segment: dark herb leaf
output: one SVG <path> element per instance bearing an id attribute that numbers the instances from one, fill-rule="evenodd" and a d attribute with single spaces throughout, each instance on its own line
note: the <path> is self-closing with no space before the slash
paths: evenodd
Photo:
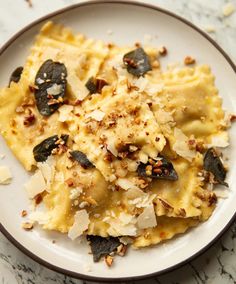
<path id="1" fill-rule="evenodd" d="M 12 73 L 10 77 L 9 84 L 10 87 L 10 83 L 13 82 L 18 83 L 21 77 L 21 75 L 23 71 L 23 67 L 19 66 L 21 67 L 17 67 Z"/>
<path id="2" fill-rule="evenodd" d="M 149 160 L 147 164 L 142 163 L 139 165 L 137 171 L 139 176 L 146 177 L 150 177 L 156 179 L 162 179 L 174 181 L 178 180 L 178 175 L 173 166 L 171 162 L 166 159 L 165 157 L 159 156 L 160 159 L 156 160 L 152 159 L 149 158 Z"/>
<path id="3" fill-rule="evenodd" d="M 90 91 L 90 94 L 93 94 L 97 92 L 96 81 L 94 77 L 90 77 L 92 78 L 89 78 L 85 85 L 88 90 Z"/>
<path id="4" fill-rule="evenodd" d="M 104 237 L 88 235 L 87 238 L 90 244 L 92 253 L 93 255 L 94 262 L 98 262 L 99 261 L 101 257 L 106 256 L 115 251 L 121 244 L 121 243 L 117 237 L 110 237 L 104 238 Z"/>
<path id="5" fill-rule="evenodd" d="M 107 86 L 107 82 L 103 79 L 98 79 L 100 78 L 94 79 L 96 78 L 92 77 L 91 78 L 90 77 L 85 85 L 86 87 L 90 92 L 90 94 L 99 93 L 101 93 L 102 89 L 106 84 Z"/>
<path id="6" fill-rule="evenodd" d="M 33 148 L 33 152 L 34 158 L 37 162 L 43 162 L 47 160 L 48 156 L 50 156 L 53 149 L 57 148 L 59 145 L 55 143 L 59 140 L 59 139 L 58 135 L 54 135 L 44 140 Z M 64 134 L 65 135 L 61 135 L 60 139 L 62 139 L 66 144 L 69 136 Z"/>
<path id="7" fill-rule="evenodd" d="M 123 60 L 124 63 L 127 67 L 127 71 L 135 76 L 139 77 L 144 75 L 147 72 L 151 70 L 152 70 L 149 60 L 148 56 L 143 49 L 143 48 L 140 47 L 124 55 Z"/>
<path id="8" fill-rule="evenodd" d="M 36 87 L 35 92 L 36 105 L 41 115 L 48 116 L 55 112 L 59 108 L 62 103 L 63 99 L 65 95 L 67 81 L 66 79 L 67 75 L 67 71 L 65 66 L 63 63 L 55 62 L 51 60 L 46 60 L 42 65 L 36 75 L 35 82 Z M 51 92 L 48 90 L 52 90 Z"/>
<path id="9" fill-rule="evenodd" d="M 86 169 L 89 168 L 91 168 L 95 166 L 89 161 L 87 157 L 83 152 L 79 151 L 71 151 L 70 153 L 73 159 L 80 163 L 81 166 Z"/>
<path id="10" fill-rule="evenodd" d="M 226 177 L 226 171 L 215 149 L 213 148 L 209 148 L 205 154 L 204 159 L 204 163 L 203 168 L 207 171 L 211 172 L 214 176 L 216 181 L 221 184 L 227 187 L 228 187 L 228 184 L 225 182 L 224 181 Z"/>

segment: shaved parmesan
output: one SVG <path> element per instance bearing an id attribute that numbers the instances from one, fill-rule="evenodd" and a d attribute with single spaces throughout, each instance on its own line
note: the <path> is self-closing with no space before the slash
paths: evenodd
<path id="1" fill-rule="evenodd" d="M 146 88 L 145 90 L 147 94 L 151 96 L 161 92 L 163 90 L 164 86 L 164 84 L 155 84 L 149 83 Z"/>
<path id="2" fill-rule="evenodd" d="M 218 198 L 220 198 L 225 199 L 229 197 L 229 192 L 227 190 L 219 189 L 215 189 L 214 192 Z"/>
<path id="3" fill-rule="evenodd" d="M 10 183 L 12 178 L 12 175 L 9 168 L 5 166 L 0 166 L 0 183 L 1 185 L 5 185 Z"/>
<path id="4" fill-rule="evenodd" d="M 90 117 L 91 118 L 95 119 L 97 121 L 102 121 L 103 117 L 104 119 L 105 113 L 99 110 L 95 110 L 90 113 L 86 115 L 86 118 Z"/>
<path id="5" fill-rule="evenodd" d="M 74 219 L 74 223 L 73 224 L 69 230 L 68 235 L 70 239 L 74 240 L 78 237 L 82 235 L 85 230 L 87 230 L 90 222 L 89 217 L 89 215 L 85 209 L 84 209 L 76 212 Z"/>
<path id="6" fill-rule="evenodd" d="M 45 180 L 41 171 L 39 170 L 37 171 L 36 171 L 34 175 L 32 175 L 29 181 L 24 185 L 26 190 L 29 197 L 29 198 L 33 199 L 36 195 L 46 190 L 46 185 Z"/>
<path id="7" fill-rule="evenodd" d="M 119 216 L 118 218 L 112 218 L 108 217 L 106 221 L 110 226 L 108 230 L 107 231 L 109 235 L 114 236 L 134 236 L 137 234 L 136 219 L 135 217 L 129 214 L 122 212 Z"/>
<path id="8" fill-rule="evenodd" d="M 154 208 L 152 203 L 151 205 L 150 205 L 144 209 L 144 211 L 138 216 L 137 220 L 137 224 L 140 229 L 150 228 L 153 227 L 157 226 L 156 216 L 155 213 Z"/>
<path id="9" fill-rule="evenodd" d="M 189 147 L 188 142 L 188 138 L 179 128 L 175 128 L 174 131 L 174 136 L 176 141 L 175 142 L 173 146 L 173 149 L 176 153 L 184 158 L 189 161 L 193 161 L 192 160 L 195 156 L 196 155 L 196 151 L 194 150 L 190 150 Z"/>
<path id="10" fill-rule="evenodd" d="M 116 185 L 117 185 L 123 189 L 126 190 L 130 189 L 134 189 L 139 190 L 139 188 L 132 183 L 129 179 L 123 178 L 119 178 L 118 180 L 117 178 Z"/>
<path id="11" fill-rule="evenodd" d="M 67 79 L 67 84 L 70 95 L 76 100 L 81 101 L 85 99 L 89 93 L 89 91 L 88 90 L 76 75 L 75 72 L 71 72 L 73 73 L 69 73 Z"/>
<path id="12" fill-rule="evenodd" d="M 62 89 L 62 85 L 58 84 L 57 85 L 56 83 L 51 86 L 52 87 L 47 88 L 47 94 L 50 95 L 54 96 L 55 95 L 59 95 L 61 93 Z"/>
<path id="13" fill-rule="evenodd" d="M 148 83 L 148 79 L 146 77 L 142 77 L 142 76 L 137 79 L 133 81 L 134 86 L 138 87 L 139 88 L 139 92 L 143 92 L 145 89 Z"/>
<path id="14" fill-rule="evenodd" d="M 107 143 L 107 150 L 111 152 L 116 158 L 118 154 L 118 152 L 115 146 L 115 141 L 113 139 L 109 138 L 109 141 Z"/>
<path id="15" fill-rule="evenodd" d="M 154 95 L 162 91 L 164 86 L 163 84 L 156 84 L 150 83 L 148 79 L 145 77 L 139 77 L 138 79 L 134 79 L 133 82 L 134 86 L 138 87 L 139 90 L 137 91 L 141 92 L 145 92 L 149 95 Z"/>
<path id="16" fill-rule="evenodd" d="M 155 112 L 155 116 L 158 122 L 158 123 L 163 124 L 170 123 L 168 122 L 173 122 L 174 120 L 172 115 L 170 114 L 172 113 L 167 112 L 162 109 L 160 109 Z"/>
<path id="17" fill-rule="evenodd" d="M 209 146 L 207 147 L 217 147 L 224 148 L 229 146 L 229 140 L 227 132 L 222 132 L 218 134 L 211 137 L 211 143 L 207 145 Z"/>
<path id="18" fill-rule="evenodd" d="M 131 244 L 133 243 L 133 239 L 129 237 L 124 237 L 126 236 L 120 238 L 120 242 L 124 244 L 124 245 Z"/>
<path id="19" fill-rule="evenodd" d="M 71 113 L 72 112 L 74 107 L 70 105 L 64 105 L 62 106 L 58 109 L 59 113 L 58 121 L 63 122 L 67 121 L 72 120 Z"/>
<path id="20" fill-rule="evenodd" d="M 52 161 L 53 158 L 51 157 L 49 157 L 46 161 L 41 163 L 37 163 L 37 165 L 43 176 L 45 180 L 47 186 L 47 190 L 49 190 L 53 179 L 55 174 L 55 171 L 54 160 Z"/>
<path id="21" fill-rule="evenodd" d="M 70 196 L 69 196 L 71 200 L 77 199 L 79 197 L 83 190 L 83 189 L 78 187 L 76 188 L 71 189 L 70 194 Z"/>

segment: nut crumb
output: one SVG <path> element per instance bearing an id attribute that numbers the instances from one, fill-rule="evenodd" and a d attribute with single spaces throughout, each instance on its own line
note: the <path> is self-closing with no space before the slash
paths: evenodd
<path id="1" fill-rule="evenodd" d="M 74 186 L 74 180 L 72 178 L 68 178 L 69 179 L 65 180 L 65 183 L 70 187 Z"/>
<path id="2" fill-rule="evenodd" d="M 33 228 L 33 223 L 27 222 L 23 223 L 22 224 L 22 228 L 27 231 L 34 229 Z"/>
<path id="3" fill-rule="evenodd" d="M 236 120 L 236 115 L 235 114 L 231 114 L 230 117 L 230 122 L 235 122 Z"/>
<path id="4" fill-rule="evenodd" d="M 111 267 L 113 263 L 113 257 L 109 255 L 108 254 L 105 258 L 105 262 L 109 268 L 110 267 Z"/>
<path id="5" fill-rule="evenodd" d="M 127 245 L 121 244 L 117 249 L 117 253 L 118 255 L 123 257 L 125 254 L 127 250 Z"/>
<path id="6" fill-rule="evenodd" d="M 23 217 L 27 216 L 27 214 L 28 214 L 26 210 L 22 210 L 21 215 Z"/>
<path id="7" fill-rule="evenodd" d="M 167 55 L 168 52 L 166 47 L 164 46 L 162 46 L 159 50 L 160 55 L 164 56 Z"/>
<path id="8" fill-rule="evenodd" d="M 196 60 L 190 56 L 186 56 L 184 60 L 184 64 L 187 65 L 195 64 L 196 62 Z"/>
<path id="9" fill-rule="evenodd" d="M 25 0 L 30 8 L 34 7 L 33 6 L 33 5 L 31 0 Z"/>

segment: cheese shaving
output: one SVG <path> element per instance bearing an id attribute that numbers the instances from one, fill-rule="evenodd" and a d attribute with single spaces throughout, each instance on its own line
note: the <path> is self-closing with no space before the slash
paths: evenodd
<path id="1" fill-rule="evenodd" d="M 72 112 L 74 107 L 70 105 L 64 105 L 62 106 L 58 109 L 59 113 L 58 121 L 63 122 L 72 120 L 71 112 Z"/>
<path id="2" fill-rule="evenodd" d="M 140 229 L 144 229 L 154 227 L 157 225 L 156 217 L 153 205 L 152 204 L 148 206 L 147 206 L 142 213 L 138 216 L 137 220 L 137 224 Z"/>
<path id="3" fill-rule="evenodd" d="M 12 175 L 9 168 L 5 166 L 0 166 L 0 184 L 2 185 L 6 185 L 10 183 L 12 178 Z"/>
<path id="4" fill-rule="evenodd" d="M 76 212 L 74 219 L 74 224 L 73 222 L 72 228 L 71 226 L 68 233 L 68 237 L 73 240 L 74 240 L 78 237 L 82 235 L 85 230 L 87 230 L 90 222 L 88 212 L 84 209 Z"/>
<path id="5" fill-rule="evenodd" d="M 103 117 L 104 119 L 105 113 L 99 110 L 94 110 L 94 111 L 86 115 L 87 118 L 90 118 L 88 117 L 95 119 L 97 121 L 102 121 Z"/>
<path id="6" fill-rule="evenodd" d="M 72 72 L 73 73 L 69 73 L 67 79 L 68 90 L 70 95 L 71 95 L 73 99 L 80 101 L 84 100 L 86 96 L 90 93 L 89 92 L 88 90 L 80 80 L 76 74 Z"/>
<path id="7" fill-rule="evenodd" d="M 41 171 L 39 170 L 37 171 L 36 171 L 34 175 L 32 175 L 29 181 L 24 185 L 26 190 L 29 197 L 29 198 L 33 199 L 36 195 L 46 190 L 46 185 L 45 180 Z"/>
<path id="8" fill-rule="evenodd" d="M 222 132 L 216 135 L 212 136 L 211 141 L 210 145 L 209 143 L 208 146 L 209 147 L 217 147 L 224 148 L 229 146 L 229 141 L 227 140 L 229 140 L 227 132 Z"/>
<path id="9" fill-rule="evenodd" d="M 59 95 L 61 93 L 62 89 L 62 85 L 57 84 L 53 84 L 52 86 L 47 89 L 47 94 L 50 95 L 54 96 L 55 95 Z"/>
<path id="10" fill-rule="evenodd" d="M 196 155 L 196 151 L 192 150 L 189 149 L 188 142 L 188 138 L 180 129 L 176 128 L 174 130 L 174 136 L 176 140 L 176 141 L 173 146 L 173 149 L 176 153 L 184 158 L 189 161 L 193 161 L 192 160 L 195 156 Z"/>
<path id="11" fill-rule="evenodd" d="M 121 187 L 121 188 L 125 190 L 132 189 L 139 190 L 139 188 L 132 183 L 129 179 L 123 178 L 119 178 L 116 182 L 117 185 Z"/>

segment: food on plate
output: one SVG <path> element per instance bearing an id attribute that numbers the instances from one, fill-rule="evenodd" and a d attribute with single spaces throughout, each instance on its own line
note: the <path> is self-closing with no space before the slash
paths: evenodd
<path id="1" fill-rule="evenodd" d="M 108 267 L 112 264 L 114 254 L 124 255 L 128 245 L 138 248 L 154 245 L 171 238 L 208 219 L 216 207 L 217 197 L 213 187 L 217 184 L 228 186 L 225 180 L 226 170 L 219 148 L 229 146 L 228 126 L 222 106 L 222 102 L 214 83 L 214 77 L 208 65 L 196 65 L 196 60 L 189 56 L 185 58 L 185 65 L 165 70 L 161 69 L 161 57 L 167 54 L 167 49 L 139 45 L 119 47 L 114 44 L 107 44 L 100 40 L 89 39 L 81 34 L 74 34 L 65 27 L 49 22 L 42 27 L 23 67 L 17 68 L 11 75 L 9 86 L 0 90 L 0 130 L 9 147 L 31 176 L 24 186 L 26 192 L 34 205 L 34 210 L 22 208 L 22 216 L 28 220 L 21 226 L 27 230 L 32 230 L 36 222 L 46 230 L 54 230 L 67 234 L 71 241 L 85 235 L 91 247 L 95 263 L 104 257 Z M 11 176 L 7 169 L 2 167 L 0 171 L 0 182 L 8 182 Z"/>

